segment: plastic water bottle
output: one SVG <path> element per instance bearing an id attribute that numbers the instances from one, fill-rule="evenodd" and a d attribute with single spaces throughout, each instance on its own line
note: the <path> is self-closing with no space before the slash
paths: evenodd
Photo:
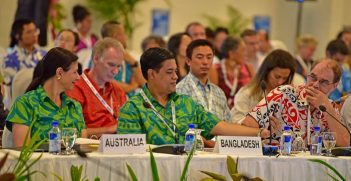
<path id="1" fill-rule="evenodd" d="M 312 155 L 319 155 L 321 154 L 322 144 L 322 137 L 320 133 L 320 128 L 321 127 L 318 126 L 314 127 L 314 133 L 311 134 L 311 138 L 310 153 Z"/>
<path id="2" fill-rule="evenodd" d="M 60 130 L 58 126 L 58 122 L 57 121 L 53 121 L 55 122 L 52 122 L 52 128 L 49 132 L 49 152 L 53 154 L 59 154 L 61 151 L 61 141 L 60 143 L 61 138 L 61 134 Z"/>
<path id="3" fill-rule="evenodd" d="M 280 143 L 281 151 L 281 155 L 290 155 L 291 153 L 292 137 L 290 130 L 290 127 L 288 126 L 284 126 L 284 131 L 281 137 Z"/>
<path id="4" fill-rule="evenodd" d="M 195 142 L 196 138 L 195 125 L 193 124 L 189 124 L 188 126 L 189 128 L 185 135 L 185 146 L 184 151 L 186 152 L 190 152 Z"/>

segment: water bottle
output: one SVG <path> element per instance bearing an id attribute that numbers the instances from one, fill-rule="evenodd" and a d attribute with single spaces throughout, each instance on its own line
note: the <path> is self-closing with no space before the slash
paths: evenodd
<path id="1" fill-rule="evenodd" d="M 196 138 L 195 125 L 193 124 L 189 124 L 188 126 L 189 128 L 187 132 L 185 134 L 185 146 L 184 151 L 189 153 L 191 150 L 195 142 Z"/>
<path id="2" fill-rule="evenodd" d="M 291 153 L 292 137 L 290 130 L 290 127 L 288 126 L 284 126 L 284 131 L 281 137 L 280 143 L 281 151 L 281 155 L 290 155 Z"/>
<path id="3" fill-rule="evenodd" d="M 314 127 L 314 131 L 311 135 L 311 139 L 310 152 L 311 155 L 319 155 L 321 154 L 322 144 L 322 137 L 320 133 L 320 128 L 321 127 L 318 126 Z"/>
<path id="4" fill-rule="evenodd" d="M 61 151 L 61 141 L 60 143 L 61 138 L 61 134 L 60 130 L 58 126 L 58 122 L 57 121 L 53 121 L 55 122 L 52 122 L 52 128 L 49 132 L 49 152 L 53 154 L 59 154 Z"/>

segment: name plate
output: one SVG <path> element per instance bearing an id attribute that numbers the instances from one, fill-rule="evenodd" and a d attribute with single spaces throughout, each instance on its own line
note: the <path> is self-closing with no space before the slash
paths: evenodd
<path id="1" fill-rule="evenodd" d="M 263 155 L 262 150 L 262 145 L 261 138 L 259 137 L 251 137 L 231 136 L 218 136 L 217 139 L 214 151 L 221 154 L 229 154 L 242 155 L 259 156 Z"/>
<path id="2" fill-rule="evenodd" d="M 100 139 L 100 145 L 99 150 L 103 153 L 122 153 L 120 154 L 129 153 L 135 153 L 139 154 L 146 153 L 146 138 L 145 134 L 103 134 Z"/>

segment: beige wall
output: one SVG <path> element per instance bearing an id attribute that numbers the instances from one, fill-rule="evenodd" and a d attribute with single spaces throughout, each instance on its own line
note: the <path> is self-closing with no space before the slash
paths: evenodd
<path id="1" fill-rule="evenodd" d="M 296 25 L 297 9 L 297 2 L 282 0 L 171 0 L 172 6 L 169 8 L 163 0 L 149 0 L 140 4 L 138 13 L 135 19 L 143 23 L 141 27 L 135 31 L 134 37 L 130 44 L 132 49 L 140 52 L 140 43 L 144 37 L 148 35 L 151 31 L 151 12 L 153 8 L 170 9 L 170 34 L 182 31 L 189 22 L 194 21 L 206 22 L 202 15 L 205 13 L 226 19 L 226 6 L 230 4 L 238 8 L 246 17 L 251 18 L 255 15 L 267 15 L 271 16 L 271 26 L 272 30 L 271 35 L 272 39 L 279 39 L 286 43 L 290 51 L 294 53 L 294 46 Z M 304 4 L 302 25 L 301 34 L 307 33 L 314 35 L 319 41 L 319 46 L 317 50 L 316 58 L 324 56 L 324 49 L 328 41 L 334 38 L 343 25 L 351 24 L 351 18 L 347 12 L 347 7 L 350 7 L 351 1 L 347 0 L 318 0 L 315 2 L 307 2 Z M 16 0 L 2 0 L 2 6 L 0 6 L 0 36 L 0 46 L 6 47 L 9 41 L 8 37 L 16 6 Z M 68 16 L 64 23 L 68 28 L 72 28 L 71 8 L 78 3 L 84 4 L 85 0 L 60 0 L 66 8 Z M 93 31 L 98 35 L 102 20 L 95 18 Z"/>

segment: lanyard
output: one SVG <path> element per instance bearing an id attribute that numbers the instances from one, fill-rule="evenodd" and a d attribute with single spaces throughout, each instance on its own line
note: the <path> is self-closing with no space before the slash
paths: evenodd
<path id="1" fill-rule="evenodd" d="M 190 77 L 191 82 L 192 82 L 191 84 L 192 88 L 196 95 L 198 97 L 202 100 L 199 101 L 203 102 L 204 108 L 205 106 L 206 111 L 209 111 L 210 112 L 212 108 L 212 92 L 213 91 L 209 90 L 209 95 L 207 101 L 207 105 L 205 100 L 204 97 L 206 97 L 206 92 L 207 92 L 205 88 L 205 95 L 201 95 L 200 92 L 201 91 L 197 89 L 196 84 L 192 78 Z"/>
<path id="2" fill-rule="evenodd" d="M 230 83 L 227 77 L 225 62 L 226 61 L 222 61 L 221 63 L 221 67 L 225 83 L 230 89 L 231 90 L 230 95 L 230 96 L 234 96 L 235 92 L 237 88 L 238 82 L 239 67 L 235 67 L 234 70 L 234 77 L 233 84 Z"/>
<path id="3" fill-rule="evenodd" d="M 124 60 L 122 63 L 122 71 L 121 69 L 122 73 L 121 82 L 126 83 L 127 83 L 126 80 L 126 67 L 127 65 Z"/>
<path id="4" fill-rule="evenodd" d="M 83 79 L 87 84 L 91 90 L 98 99 L 107 110 L 115 117 L 113 109 L 111 108 L 101 96 L 89 80 L 83 72 L 82 77 Z M 113 104 L 112 97 L 110 97 L 110 102 L 112 106 Z"/>
<path id="5" fill-rule="evenodd" d="M 143 90 L 141 88 L 140 93 L 144 100 L 146 102 L 150 105 L 153 112 L 167 127 L 171 132 L 174 138 L 175 136 L 176 138 L 176 126 L 175 128 L 176 123 L 175 106 L 175 104 L 173 100 L 171 101 L 172 113 L 173 129 L 173 131 L 169 126 L 164 119 L 164 115 L 163 117 L 156 109 L 148 98 Z"/>

